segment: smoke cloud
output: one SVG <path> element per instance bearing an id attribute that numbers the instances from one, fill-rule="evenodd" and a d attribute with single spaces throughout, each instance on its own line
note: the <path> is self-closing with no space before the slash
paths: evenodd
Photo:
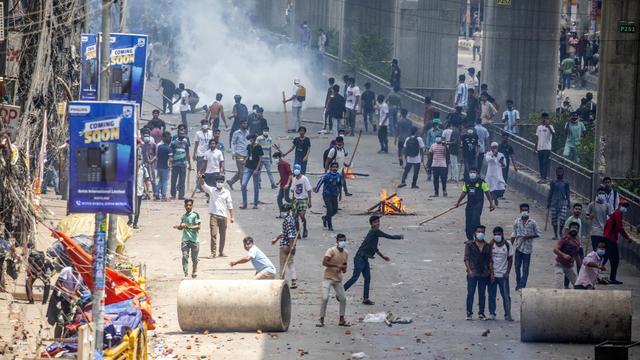
<path id="1" fill-rule="evenodd" d="M 178 81 L 199 93 L 202 104 L 210 104 L 218 91 L 224 95 L 223 103 L 229 105 L 233 103 L 233 95 L 241 94 L 246 105 L 258 104 L 268 111 L 282 111 L 282 90 L 288 97 L 293 93 L 293 79 L 300 79 L 307 90 L 306 106 L 323 106 L 325 90 L 310 59 L 316 53 L 310 50 L 308 56 L 302 56 L 302 51 L 294 45 L 285 42 L 272 34 L 257 29 L 250 20 L 254 11 L 254 1 L 210 0 L 180 1 L 178 15 L 180 32 L 175 43 L 178 68 Z"/>

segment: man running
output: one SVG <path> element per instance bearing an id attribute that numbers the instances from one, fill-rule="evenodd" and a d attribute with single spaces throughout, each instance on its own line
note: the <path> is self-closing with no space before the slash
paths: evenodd
<path id="1" fill-rule="evenodd" d="M 323 187 L 323 191 L 322 195 L 326 208 L 326 215 L 322 216 L 323 223 L 323 227 L 328 229 L 329 231 L 333 231 L 332 217 L 337 214 L 338 208 L 338 202 L 341 198 L 342 178 L 342 174 L 338 173 L 338 164 L 334 161 L 330 166 L 330 171 L 324 174 L 320 179 L 315 188 L 314 192 L 318 193 L 322 185 Z"/>

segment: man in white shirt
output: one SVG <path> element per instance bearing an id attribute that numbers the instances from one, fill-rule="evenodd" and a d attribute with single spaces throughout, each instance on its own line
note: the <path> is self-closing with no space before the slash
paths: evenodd
<path id="1" fill-rule="evenodd" d="M 213 137 L 213 132 L 209 128 L 209 119 L 201 119 L 201 130 L 197 131 L 195 144 L 193 158 L 196 162 L 196 170 L 199 174 L 204 172 L 204 166 L 205 156 L 209 148 L 209 142 Z M 203 190 L 198 186 L 198 181 L 196 181 L 196 185 L 199 190 Z"/>
<path id="2" fill-rule="evenodd" d="M 519 129 L 517 124 L 520 120 L 519 110 L 514 109 L 514 104 L 512 100 L 507 100 L 506 104 L 508 109 L 504 111 L 502 116 L 504 123 L 504 130 L 510 133 L 514 134 L 518 134 Z"/>
<path id="3" fill-rule="evenodd" d="M 247 252 L 246 256 L 238 260 L 230 262 L 230 266 L 233 267 L 237 265 L 251 261 L 256 272 L 253 279 L 256 280 L 273 280 L 276 276 L 276 269 L 272 262 L 268 258 L 254 243 L 253 238 L 247 237 L 243 239 L 243 244 L 244 248 Z"/>
<path id="4" fill-rule="evenodd" d="M 465 82 L 466 82 L 466 78 L 464 74 L 460 74 L 458 78 L 458 84 L 456 90 L 456 96 L 454 106 L 461 106 L 465 110 L 467 106 L 468 96 L 468 87 Z"/>
<path id="5" fill-rule="evenodd" d="M 306 99 L 306 90 L 301 84 L 299 79 L 295 79 L 291 97 L 282 101 L 285 103 L 291 101 L 292 103 L 292 111 L 294 120 L 294 127 L 287 130 L 290 133 L 295 133 L 302 125 L 302 109 L 303 103 Z"/>
<path id="6" fill-rule="evenodd" d="M 204 180 L 206 184 L 212 187 L 215 186 L 217 177 L 224 173 L 224 155 L 221 150 L 218 149 L 218 145 L 215 139 L 210 139 L 208 143 L 209 149 L 205 153 L 202 168 L 199 172 L 200 174 L 204 174 Z"/>
<path id="7" fill-rule="evenodd" d="M 355 78 L 350 76 L 345 100 L 346 116 L 346 125 L 350 130 L 349 135 L 353 136 L 356 120 L 356 116 L 359 109 L 360 102 L 361 92 L 359 88 L 355 83 Z"/>
<path id="8" fill-rule="evenodd" d="M 185 87 L 184 83 L 180 83 L 178 90 L 180 93 L 180 97 L 177 101 L 180 103 L 179 107 L 180 111 L 182 124 L 185 126 L 185 131 L 187 135 L 188 133 L 187 115 L 191 109 L 189 102 L 189 94 Z"/>
<path id="9" fill-rule="evenodd" d="M 405 166 L 402 177 L 401 183 L 398 188 L 406 187 L 406 179 L 411 169 L 413 169 L 412 189 L 418 189 L 417 182 L 421 164 L 423 159 L 425 146 L 422 138 L 417 136 L 417 127 L 411 127 L 411 135 L 404 141 L 403 154 L 405 158 Z"/>
<path id="10" fill-rule="evenodd" d="M 503 301 L 504 317 L 505 321 L 513 321 L 511 314 L 511 304 L 509 280 L 509 274 L 513 265 L 514 249 L 512 244 L 504 239 L 504 232 L 502 227 L 494 227 L 493 232 L 492 250 L 493 272 L 491 276 L 493 281 L 489 283 L 488 289 L 489 297 L 489 320 L 495 320 L 496 314 L 496 297 L 498 288 Z"/>
<path id="11" fill-rule="evenodd" d="M 225 176 L 219 175 L 216 180 L 215 187 L 207 185 L 202 177 L 200 177 L 200 184 L 204 190 L 209 196 L 208 212 L 210 216 L 210 251 L 211 249 L 210 258 L 214 258 L 217 256 L 223 257 L 225 256 L 223 252 L 226 238 L 227 217 L 231 223 L 234 223 L 232 198 L 229 191 L 224 187 Z M 220 236 L 219 247 L 216 243 L 218 232 Z M 217 248 L 219 252 L 216 256 Z"/>
<path id="12" fill-rule="evenodd" d="M 468 89 L 471 88 L 475 90 L 478 90 L 479 86 L 479 81 L 476 75 L 476 71 L 474 67 L 470 67 L 467 71 L 466 80 L 466 84 Z"/>
<path id="13" fill-rule="evenodd" d="M 546 112 L 541 114 L 542 120 L 542 124 L 537 127 L 536 131 L 536 135 L 538 139 L 536 148 L 538 155 L 540 175 L 541 179 L 538 183 L 543 183 L 547 182 L 547 177 L 549 176 L 550 158 L 552 147 L 552 141 L 555 131 L 553 127 L 550 123 L 549 115 Z"/>
<path id="14" fill-rule="evenodd" d="M 377 153 L 388 153 L 388 135 L 389 113 L 389 108 L 387 104 L 383 95 L 378 95 L 377 100 L 379 117 L 378 128 L 378 138 L 380 145 L 381 149 Z"/>
<path id="15" fill-rule="evenodd" d="M 299 231 L 299 218 L 302 222 L 303 228 L 302 238 L 306 238 L 308 236 L 306 216 L 305 218 L 307 208 L 311 208 L 312 205 L 311 200 L 312 187 L 310 182 L 306 176 L 301 173 L 301 164 L 294 164 L 293 175 L 291 182 L 291 191 L 293 192 L 292 211 L 292 215 L 296 217 L 296 230 Z"/>

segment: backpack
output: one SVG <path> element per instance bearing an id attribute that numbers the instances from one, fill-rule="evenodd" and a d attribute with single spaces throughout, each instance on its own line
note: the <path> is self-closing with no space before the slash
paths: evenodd
<path id="1" fill-rule="evenodd" d="M 323 152 L 323 163 L 322 161 L 323 167 L 326 162 L 329 154 L 332 149 L 335 149 L 335 147 L 331 146 Z M 330 164 L 336 159 L 337 155 L 337 151 L 338 150 L 334 151 L 334 155 L 329 163 Z"/>
<path id="2" fill-rule="evenodd" d="M 406 156 L 411 157 L 413 157 L 418 156 L 420 148 L 419 146 L 419 142 L 416 136 L 411 136 L 408 140 L 405 147 L 404 151 Z"/>
<path id="3" fill-rule="evenodd" d="M 298 85 L 298 88 L 296 92 L 296 97 L 297 101 L 302 102 L 306 100 L 306 90 L 304 86 L 300 85 Z"/>

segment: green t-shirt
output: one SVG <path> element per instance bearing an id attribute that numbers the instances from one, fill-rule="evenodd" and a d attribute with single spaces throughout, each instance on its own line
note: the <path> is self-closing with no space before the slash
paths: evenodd
<path id="1" fill-rule="evenodd" d="M 583 134 L 586 130 L 583 122 L 579 121 L 575 123 L 569 121 L 566 128 L 567 138 L 566 143 L 571 146 L 575 146 L 580 143 Z"/>
<path id="2" fill-rule="evenodd" d="M 565 75 L 569 75 L 573 73 L 574 61 L 574 60 L 570 58 L 567 58 L 563 60 L 561 64 L 562 64 L 563 72 Z"/>
<path id="3" fill-rule="evenodd" d="M 195 229 L 186 228 L 182 230 L 182 241 L 191 243 L 195 244 L 199 244 L 199 230 Z M 199 214 L 193 210 L 192 212 L 184 214 L 181 219 L 181 224 L 184 224 L 188 226 L 192 226 L 197 225 L 201 223 Z"/>

